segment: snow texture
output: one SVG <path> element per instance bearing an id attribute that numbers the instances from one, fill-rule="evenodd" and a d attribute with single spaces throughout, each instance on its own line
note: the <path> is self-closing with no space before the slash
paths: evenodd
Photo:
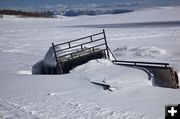
<path id="1" fill-rule="evenodd" d="M 153 22 L 180 21 L 179 11 L 180 7 L 174 7 L 164 8 L 155 8 L 139 10 L 130 13 L 118 15 L 108 15 L 71 17 L 63 17 L 55 19 L 35 18 L 18 18 L 10 16 L 5 16 L 0 19 L 0 77 L 0 118 L 5 119 L 98 119 L 160 119 L 164 118 L 164 114 L 165 105 L 170 104 L 176 104 L 180 103 L 180 90 L 157 87 L 152 86 L 152 82 L 146 72 L 139 69 L 121 66 L 115 66 L 108 60 L 103 59 L 93 60 L 71 70 L 70 74 L 60 75 L 30 75 L 33 66 L 39 71 L 35 64 L 39 64 L 44 63 L 48 65 L 54 66 L 56 62 L 48 62 L 53 60 L 52 49 L 48 50 L 52 42 L 57 43 L 63 42 L 99 32 L 102 32 L 102 28 L 86 27 L 72 27 L 70 26 L 83 25 L 116 24 L 131 23 Z M 172 67 L 178 72 L 178 76 L 180 76 L 180 28 L 178 22 L 174 25 L 156 26 L 126 27 L 106 28 L 107 41 L 109 46 L 119 60 L 155 61 L 160 62 L 169 62 Z M 104 90 L 100 87 L 89 82 L 93 81 L 110 84 L 113 91 Z M 51 52 L 46 55 L 47 51 Z"/>
<path id="2" fill-rule="evenodd" d="M 50 47 L 45 56 L 43 60 L 44 65 L 47 65 L 52 67 L 56 67 L 56 63 L 57 65 L 54 53 L 54 51 L 53 47 Z M 61 50 L 59 49 L 61 48 L 55 47 L 56 52 L 57 50 Z"/>

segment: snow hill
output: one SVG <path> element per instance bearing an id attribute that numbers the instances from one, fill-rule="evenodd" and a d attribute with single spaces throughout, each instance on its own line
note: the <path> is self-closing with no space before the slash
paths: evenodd
<path id="1" fill-rule="evenodd" d="M 86 15 L 94 16 L 94 15 L 109 14 L 119 14 L 131 12 L 134 10 L 122 9 L 81 9 L 75 10 L 77 9 L 73 10 L 75 9 L 71 9 L 69 10 L 61 11 L 61 12 L 57 14 L 65 16 L 71 16 L 71 17 L 75 16 Z"/>
<path id="2" fill-rule="evenodd" d="M 135 12 L 123 13 L 125 14 L 109 15 L 91 16 L 82 16 L 74 18 L 76 20 L 71 20 L 73 21 L 69 22 L 66 24 L 64 25 L 87 25 L 112 24 L 116 24 L 133 23 L 140 23 L 153 22 L 157 22 L 174 21 L 179 21 L 180 19 L 179 10 L 180 12 L 180 7 L 156 7 L 154 8 L 149 8 L 133 11 Z M 82 22 L 79 22 L 80 21 Z"/>
<path id="3" fill-rule="evenodd" d="M 92 27 L 91 25 L 123 24 L 132 23 L 157 22 L 168 22 L 177 21 L 175 26 L 171 24 L 163 26 L 153 25 L 134 27 L 105 27 L 109 46 L 118 59 L 123 60 L 154 61 L 169 62 L 171 66 L 175 68 L 177 72 L 180 72 L 180 34 L 180 29 L 179 25 L 180 17 L 178 13 L 180 7 L 162 7 L 160 8 L 155 8 L 139 10 L 129 13 L 117 15 L 82 16 L 76 17 L 62 17 L 55 19 L 50 18 L 46 19 L 42 18 L 20 18 L 5 16 L 0 19 L 0 94 L 0 118 L 5 119 L 9 118 L 14 119 L 78 119 L 126 119 L 162 119 L 165 115 L 164 110 L 166 104 L 176 104 L 180 103 L 180 90 L 157 87 L 152 86 L 152 80 L 148 80 L 148 75 L 143 71 L 138 69 L 114 65 L 108 60 L 103 59 L 93 60 L 72 70 L 71 73 L 63 75 L 31 75 L 32 66 L 39 61 L 43 59 L 52 42 L 59 43 L 103 31 L 102 28 Z M 92 81 L 103 82 L 112 85 L 113 92 L 104 89 L 89 82 Z"/>

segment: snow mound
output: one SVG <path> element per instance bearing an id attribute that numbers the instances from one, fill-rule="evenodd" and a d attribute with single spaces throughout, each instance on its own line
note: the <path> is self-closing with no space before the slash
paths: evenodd
<path id="1" fill-rule="evenodd" d="M 56 65 L 57 64 L 54 53 L 53 47 L 50 47 L 45 56 L 43 60 L 38 61 L 37 63 L 33 65 L 32 70 L 32 74 L 57 74 Z M 57 51 L 58 49 L 59 51 L 59 47 L 55 47 Z"/>
<path id="2" fill-rule="evenodd" d="M 164 49 L 159 48 L 155 47 L 129 47 L 125 46 L 125 47 L 116 48 L 113 52 L 115 55 L 116 56 L 132 56 L 143 57 L 147 57 L 152 58 L 162 56 L 166 54 L 166 50 Z"/>
<path id="3" fill-rule="evenodd" d="M 113 64 L 110 60 L 104 59 L 98 59 L 96 60 L 92 60 L 87 63 L 77 67 L 75 69 L 71 70 L 71 73 L 77 74 L 81 75 L 81 76 L 83 79 L 95 82 L 101 83 L 105 83 L 111 85 L 111 88 L 112 86 L 113 90 L 117 90 L 126 87 L 128 87 L 129 84 L 137 86 L 145 86 L 143 85 L 149 86 L 149 84 L 147 84 L 148 80 L 148 76 L 147 73 L 142 70 L 137 69 L 135 68 L 123 66 L 118 66 Z M 129 79 L 125 81 L 124 79 Z"/>
<path id="4" fill-rule="evenodd" d="M 51 66 L 52 67 L 56 67 L 56 61 L 54 53 L 53 47 L 50 47 L 45 56 L 43 61 L 44 65 Z M 60 50 L 60 48 L 58 47 L 56 47 L 56 50 Z"/>
<path id="5" fill-rule="evenodd" d="M 88 62 L 85 64 L 78 66 L 74 69 L 69 72 L 73 72 L 71 73 L 76 72 L 85 72 L 87 69 L 92 71 L 95 70 L 103 68 L 101 67 L 106 67 L 114 65 L 113 64 L 110 60 L 104 59 L 98 59 L 96 60 L 92 60 Z"/>

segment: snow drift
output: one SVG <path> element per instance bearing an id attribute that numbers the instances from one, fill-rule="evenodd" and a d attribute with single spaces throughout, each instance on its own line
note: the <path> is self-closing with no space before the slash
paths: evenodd
<path id="1" fill-rule="evenodd" d="M 39 61 L 35 64 L 33 65 L 32 70 L 32 74 L 57 74 L 57 70 L 56 66 L 57 64 L 54 53 L 53 47 L 50 47 L 45 56 L 44 55 L 44 59 Z M 61 48 L 56 47 L 56 51 L 57 50 Z"/>

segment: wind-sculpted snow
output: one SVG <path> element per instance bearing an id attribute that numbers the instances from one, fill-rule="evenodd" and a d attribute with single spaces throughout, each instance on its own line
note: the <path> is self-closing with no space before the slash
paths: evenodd
<path id="1" fill-rule="evenodd" d="M 14 102 L 15 100 L 18 104 L 20 100 L 24 100 L 23 105 L 15 104 L 8 104 L 11 103 L 10 101 L 5 103 L 5 101 L 1 99 L 0 104 L 0 112 L 2 113 L 2 117 L 0 114 L 0 117 L 5 118 L 11 118 L 16 119 L 20 118 L 25 119 L 51 119 L 49 118 L 58 119 L 77 119 L 81 118 L 92 119 L 98 119 L 96 118 L 105 119 L 133 119 L 137 118 L 140 119 L 150 119 L 150 118 L 142 114 L 137 114 L 122 110 L 118 110 L 118 109 L 114 110 L 110 108 L 104 108 L 99 105 L 98 105 L 91 103 L 87 103 L 82 100 L 77 99 L 76 97 L 69 96 L 67 95 L 71 93 L 69 92 L 64 92 L 64 94 L 58 93 L 53 94 L 55 95 L 36 95 L 39 97 L 33 97 L 33 98 L 29 95 L 28 94 L 29 98 L 30 99 L 22 97 L 14 97 Z M 33 102 L 31 101 L 34 100 Z"/>
<path id="2" fill-rule="evenodd" d="M 137 57 L 147 57 L 152 58 L 156 57 L 156 58 L 165 56 L 166 54 L 166 53 L 165 49 L 158 48 L 154 47 L 128 47 L 124 46 L 126 47 L 122 47 L 114 49 L 114 50 L 113 52 L 115 56 L 119 57 L 123 56 L 127 56 L 132 57 L 130 56 Z"/>
<path id="3" fill-rule="evenodd" d="M 54 53 L 53 47 L 50 47 L 45 56 L 43 60 L 44 65 L 47 65 L 52 67 L 56 67 L 56 61 Z M 56 46 L 56 50 L 60 50 L 57 48 Z"/>
<path id="4" fill-rule="evenodd" d="M 0 97 L 0 118 L 5 119 L 21 119 L 19 118 L 24 119 L 40 119 L 32 114 L 34 113 L 28 112 L 20 107 L 21 106 L 17 106 L 17 105 L 10 102 L 2 99 Z"/>
<path id="5" fill-rule="evenodd" d="M 119 90 L 119 89 L 124 82 L 124 80 L 120 80 L 124 78 L 127 79 L 128 77 L 128 81 L 125 83 L 134 83 L 134 85 L 150 85 L 146 83 L 150 82 L 149 81 L 148 76 L 144 71 L 138 70 L 135 68 L 123 67 L 124 66 L 120 66 L 122 67 L 114 65 L 113 63 L 108 60 L 103 59 L 99 59 L 97 60 L 93 60 L 83 65 L 79 66 L 70 72 L 72 73 L 76 73 L 81 75 L 85 80 L 99 82 L 103 82 L 111 85 L 114 89 L 115 90 Z M 119 75 L 119 72 L 121 72 L 121 75 Z M 124 73 L 127 72 L 129 73 Z M 135 73 L 136 75 L 133 74 Z"/>
<path id="6" fill-rule="evenodd" d="M 32 67 L 32 74 L 57 74 L 56 66 L 57 64 L 54 53 L 53 47 L 50 47 L 46 54 L 45 55 L 43 59 L 35 63 Z M 55 49 L 56 51 L 60 49 L 59 47 L 55 47 Z"/>

